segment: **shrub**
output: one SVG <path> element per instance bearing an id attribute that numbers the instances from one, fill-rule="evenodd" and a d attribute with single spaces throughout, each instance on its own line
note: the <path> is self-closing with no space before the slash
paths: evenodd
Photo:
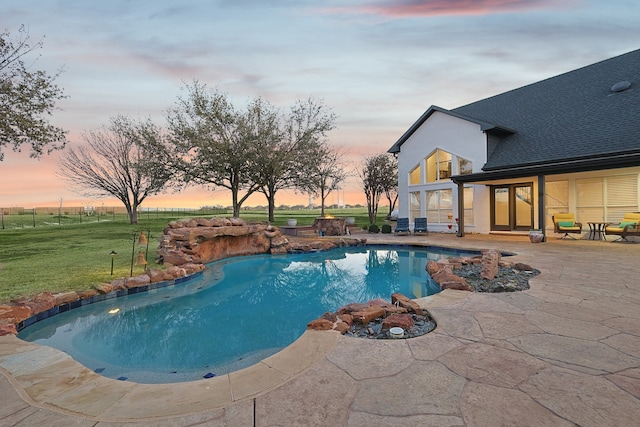
<path id="1" fill-rule="evenodd" d="M 375 224 L 371 224 L 370 226 L 369 224 L 368 231 L 370 233 L 378 233 L 380 232 L 380 228 Z"/>
<path id="2" fill-rule="evenodd" d="M 392 228 L 390 224 L 383 224 L 381 227 L 381 232 L 385 234 L 388 234 L 392 232 Z"/>

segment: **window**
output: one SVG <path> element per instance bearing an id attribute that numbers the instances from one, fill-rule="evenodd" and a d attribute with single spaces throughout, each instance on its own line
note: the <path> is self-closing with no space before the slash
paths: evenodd
<path id="1" fill-rule="evenodd" d="M 604 182 L 603 178 L 596 178 L 594 179 L 586 179 L 576 180 L 576 215 L 579 221 L 585 222 L 594 221 L 602 221 L 604 218 Z"/>
<path id="2" fill-rule="evenodd" d="M 606 213 L 605 217 L 607 221 L 620 221 L 626 212 L 633 212 L 638 211 L 638 179 L 637 175 L 625 175 L 621 176 L 614 176 L 606 177 Z"/>
<path id="3" fill-rule="evenodd" d="M 410 221 L 413 222 L 417 217 L 421 217 L 421 197 L 420 192 L 410 192 Z"/>
<path id="4" fill-rule="evenodd" d="M 471 174 L 472 172 L 472 162 L 463 158 L 459 157 L 458 158 L 458 174 L 461 175 Z"/>
<path id="5" fill-rule="evenodd" d="M 453 215 L 452 202 L 452 189 L 442 189 L 440 190 L 426 191 L 427 202 L 426 205 L 426 214 L 429 223 L 434 223 L 451 224 Z"/>
<path id="6" fill-rule="evenodd" d="M 474 224 L 473 201 L 474 190 L 473 187 L 464 187 L 464 222 L 466 225 L 470 225 Z"/>
<path id="7" fill-rule="evenodd" d="M 638 175 L 621 175 L 598 178 L 576 180 L 576 215 L 579 221 L 583 222 L 603 220 L 613 222 L 620 221 L 625 212 L 631 212 L 638 211 Z"/>
<path id="8" fill-rule="evenodd" d="M 558 213 L 565 213 L 569 212 L 569 185 L 568 181 L 554 181 L 545 183 L 545 201 L 546 217 L 545 222 L 548 228 L 552 228 L 553 226 L 552 216 Z"/>
<path id="9" fill-rule="evenodd" d="M 416 185 L 421 183 L 421 165 L 417 165 L 409 174 L 409 185 Z"/>
<path id="10" fill-rule="evenodd" d="M 447 179 L 452 175 L 452 155 L 449 153 L 439 149 L 438 149 L 426 159 L 427 163 L 427 182 L 434 182 Z"/>

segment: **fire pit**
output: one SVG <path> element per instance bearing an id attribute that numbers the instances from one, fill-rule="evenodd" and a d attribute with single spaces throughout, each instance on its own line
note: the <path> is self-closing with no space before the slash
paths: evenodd
<path id="1" fill-rule="evenodd" d="M 340 218 L 329 216 L 325 216 L 323 217 L 319 217 L 314 220 L 314 228 L 318 231 L 319 235 L 328 236 L 340 236 L 346 234 L 345 230 L 346 228 L 345 222 L 345 218 Z"/>

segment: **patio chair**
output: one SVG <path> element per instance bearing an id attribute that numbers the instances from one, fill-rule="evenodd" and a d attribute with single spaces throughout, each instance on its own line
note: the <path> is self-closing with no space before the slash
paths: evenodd
<path id="1" fill-rule="evenodd" d="M 398 218 L 395 230 L 395 234 L 397 235 L 401 233 L 409 234 L 410 231 L 409 226 L 409 218 Z"/>
<path id="2" fill-rule="evenodd" d="M 625 241 L 630 241 L 626 238 L 631 236 L 640 237 L 640 213 L 625 213 L 620 223 L 608 225 L 605 229 L 605 235 L 616 235 L 621 236 L 614 241 L 624 240 Z"/>
<path id="3" fill-rule="evenodd" d="M 561 238 L 562 239 L 569 237 L 575 240 L 575 237 L 569 235 L 569 233 L 573 233 L 582 234 L 582 223 L 575 221 L 575 215 L 572 213 L 558 213 L 551 217 L 554 224 L 554 233 L 565 233 Z"/>
<path id="4" fill-rule="evenodd" d="M 425 217 L 421 217 L 423 218 L 415 218 L 414 225 L 413 234 L 419 233 L 428 234 L 427 222 L 427 218 Z"/>

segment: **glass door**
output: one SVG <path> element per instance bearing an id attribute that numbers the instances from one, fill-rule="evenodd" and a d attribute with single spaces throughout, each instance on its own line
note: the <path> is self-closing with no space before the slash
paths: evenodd
<path id="1" fill-rule="evenodd" d="M 514 196 L 514 216 L 513 229 L 518 230 L 529 230 L 533 228 L 533 190 L 532 185 L 528 184 L 523 185 L 516 185 L 512 187 L 512 189 Z"/>
<path id="2" fill-rule="evenodd" d="M 492 218 L 492 230 L 511 231 L 510 217 L 509 187 L 493 187 L 492 194 L 492 208 L 493 213 Z"/>
<path id="3" fill-rule="evenodd" d="M 533 185 L 530 183 L 526 184 L 514 184 L 491 187 L 491 229 L 498 231 L 529 230 L 533 227 L 534 212 L 533 197 Z"/>

